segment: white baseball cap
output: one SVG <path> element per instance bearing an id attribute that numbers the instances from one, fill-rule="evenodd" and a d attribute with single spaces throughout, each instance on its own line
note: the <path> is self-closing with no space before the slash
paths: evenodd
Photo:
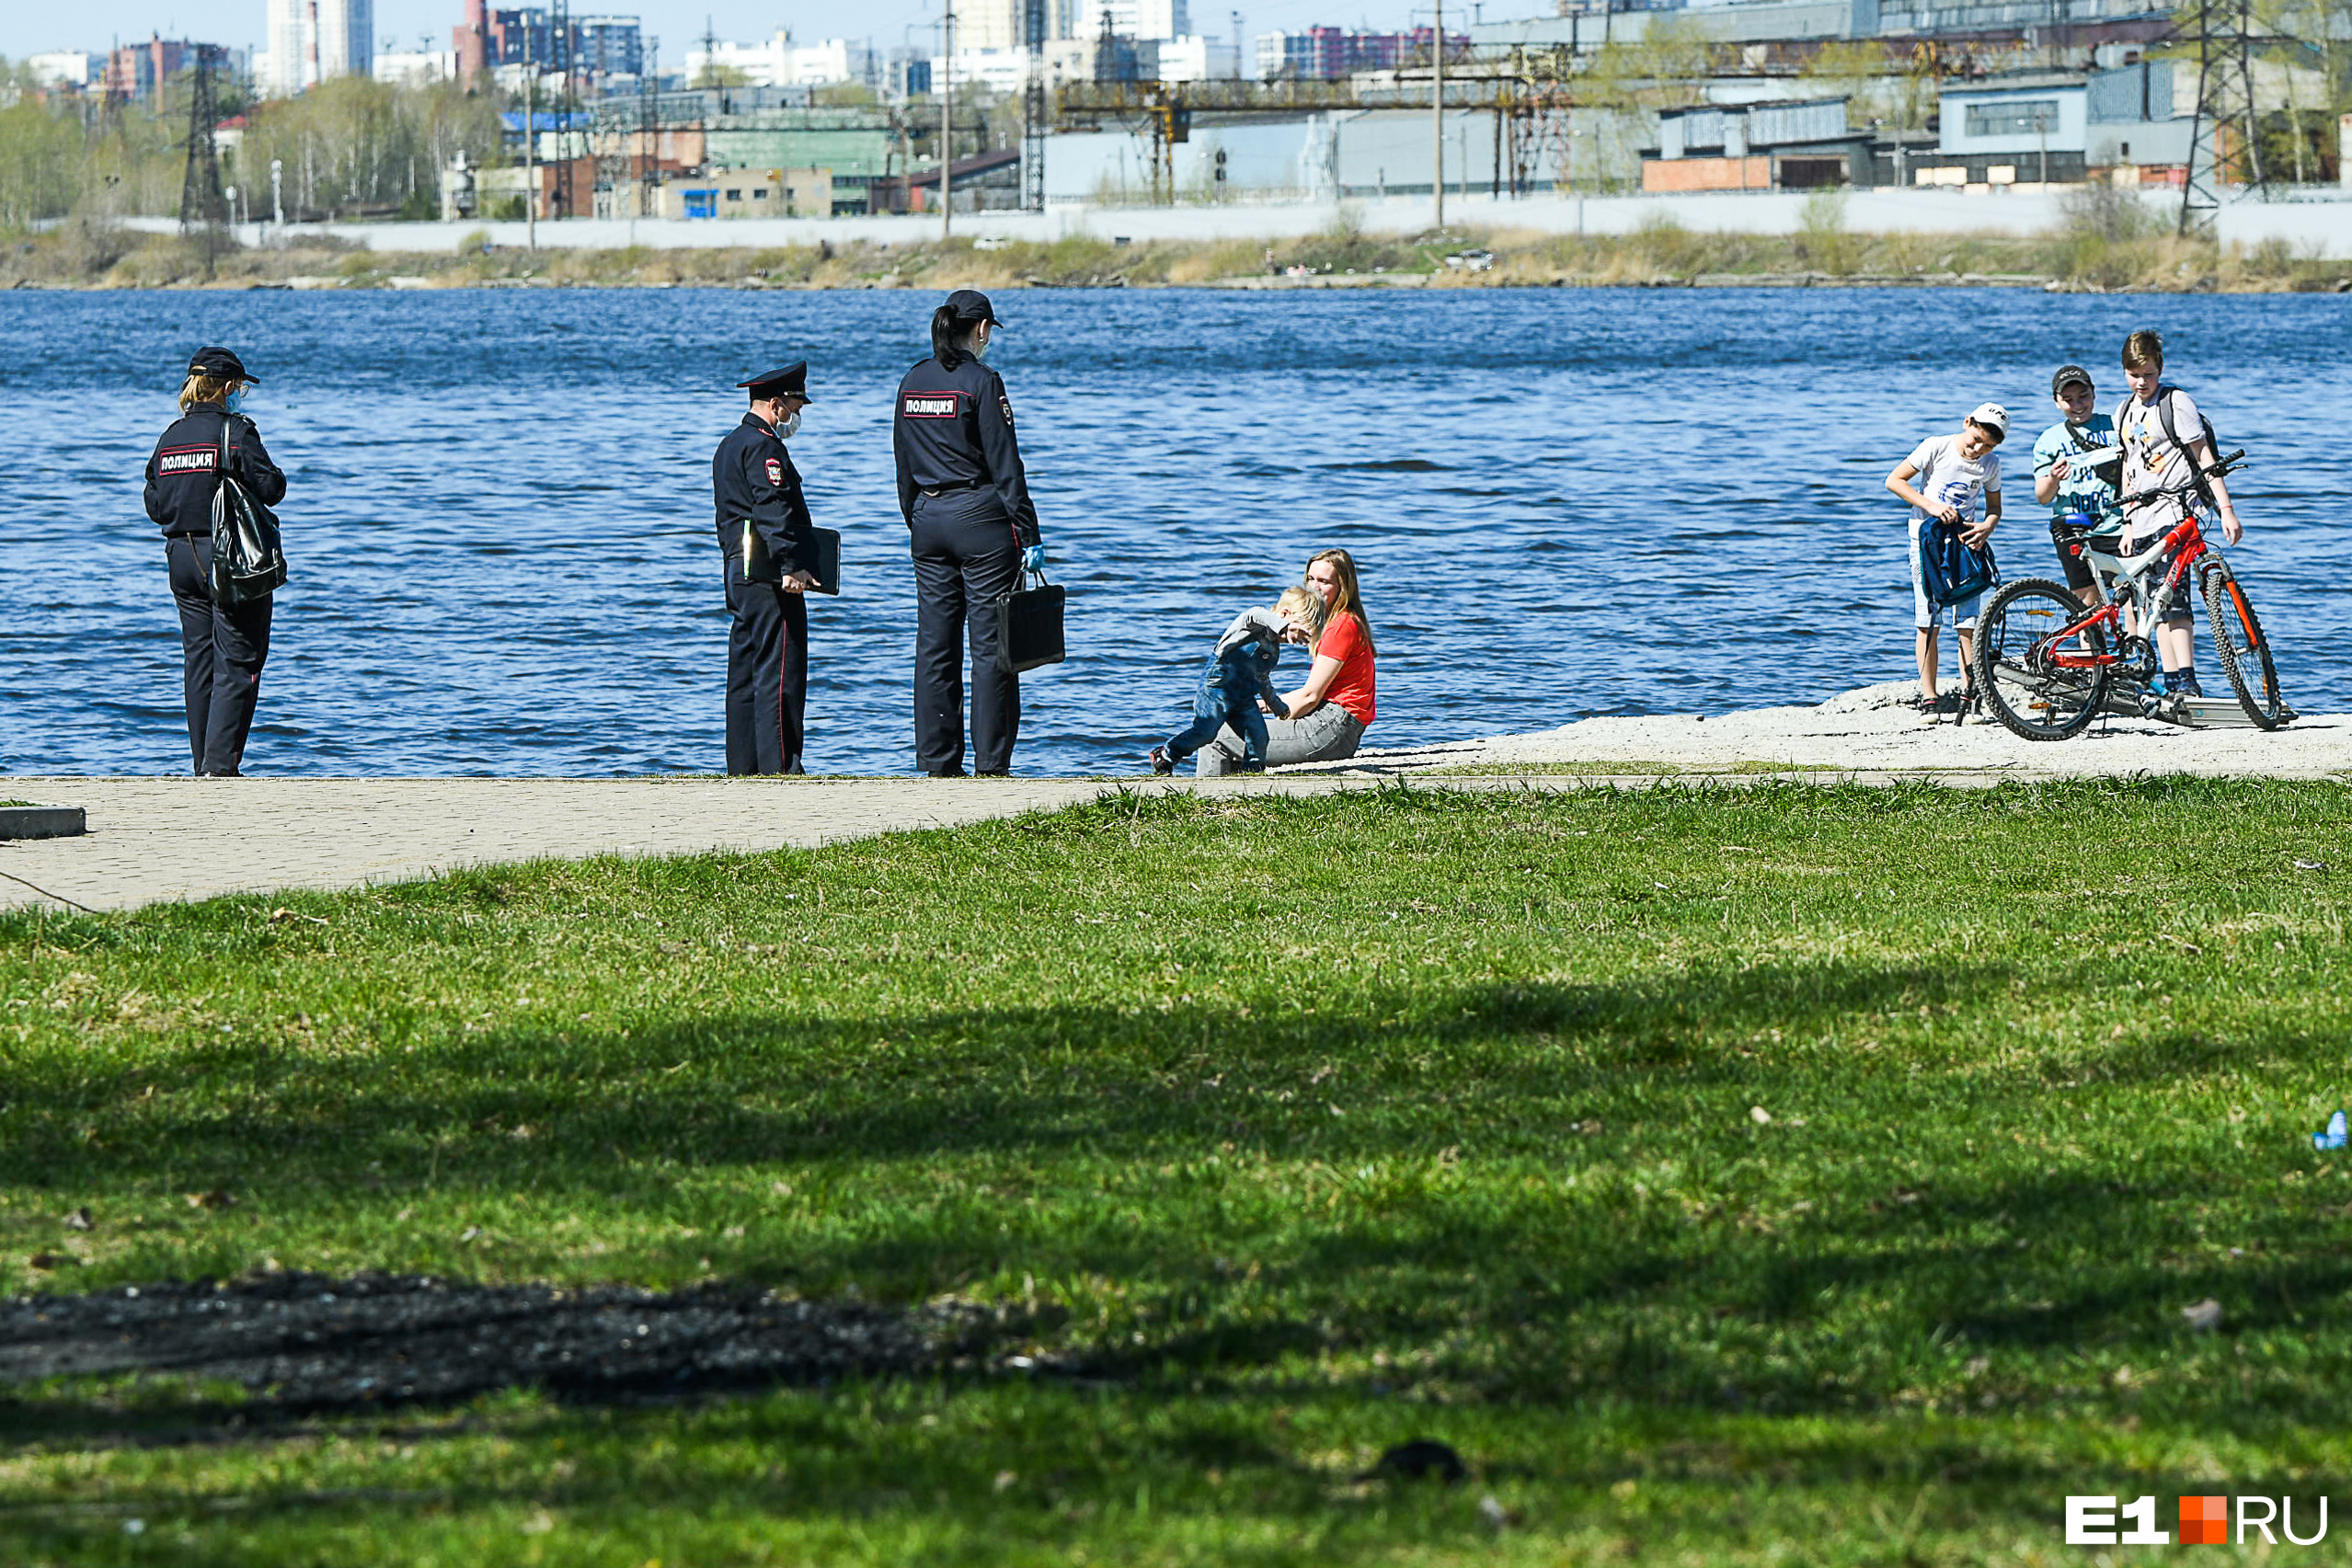
<path id="1" fill-rule="evenodd" d="M 2005 408 L 1998 404 L 1988 402 L 1977 406 L 1968 417 L 1968 420 L 1991 429 L 2004 439 L 2009 424 L 2009 416 Z"/>

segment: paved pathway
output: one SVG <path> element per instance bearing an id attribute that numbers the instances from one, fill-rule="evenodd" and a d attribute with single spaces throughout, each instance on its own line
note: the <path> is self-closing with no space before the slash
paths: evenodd
<path id="1" fill-rule="evenodd" d="M 336 888 L 415 878 L 469 865 L 604 853 L 650 855 L 814 846 L 904 829 L 948 826 L 1089 801 L 1118 784 L 1093 779 L 927 780 L 611 779 L 607 780 L 55 778 L 0 777 L 0 796 L 86 808 L 89 832 L 81 838 L 0 842 L 0 908 L 71 905 L 100 910 L 281 888 Z M 1142 781 L 1126 787 L 1240 794 L 1306 794 L 1379 784 L 1380 773 L 1367 769 L 1219 781 Z M 1542 776 L 1529 781 L 1464 778 L 1428 781 L 1459 788 L 1575 788 L 1610 780 Z"/>

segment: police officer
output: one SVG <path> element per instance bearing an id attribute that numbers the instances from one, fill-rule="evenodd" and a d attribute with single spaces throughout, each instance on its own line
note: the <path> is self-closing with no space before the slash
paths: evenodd
<path id="1" fill-rule="evenodd" d="M 982 363 L 999 321 L 984 293 L 958 289 L 935 312 L 930 325 L 934 354 L 910 370 L 899 390 L 892 431 L 899 498 L 909 529 L 919 600 L 914 712 L 916 765 L 935 778 L 964 774 L 965 743 L 961 648 L 969 621 L 972 693 L 970 737 L 976 773 L 997 776 L 1008 773 L 1020 715 L 1017 676 L 998 670 L 993 616 L 975 612 L 1042 564 L 1044 554 L 1015 434 L 1013 411 L 1000 377 Z"/>
<path id="2" fill-rule="evenodd" d="M 178 399 L 182 415 L 164 431 L 145 468 L 144 508 L 165 536 L 170 589 L 180 614 L 185 704 L 194 773 L 200 775 L 237 777 L 257 705 L 259 678 L 269 651 L 272 602 L 268 595 L 231 606 L 214 602 L 211 589 L 212 508 L 221 479 L 225 433 L 227 472 L 263 505 L 276 505 L 285 494 L 286 479 L 264 448 L 254 423 L 240 413 L 246 388 L 257 384 L 235 352 L 224 347 L 204 347 L 191 356 Z"/>
<path id="3" fill-rule="evenodd" d="M 800 773 L 808 667 L 806 589 L 818 586 L 816 545 L 800 481 L 784 444 L 798 429 L 800 409 L 810 401 L 806 389 L 807 364 L 802 361 L 738 384 L 749 392 L 750 410 L 716 450 L 712 469 L 717 537 L 722 550 L 727 602 L 732 613 L 726 699 L 726 763 L 730 775 Z"/>

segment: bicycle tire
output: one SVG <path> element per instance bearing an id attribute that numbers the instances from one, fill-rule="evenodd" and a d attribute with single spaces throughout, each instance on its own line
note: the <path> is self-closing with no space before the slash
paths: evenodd
<path id="1" fill-rule="evenodd" d="M 2267 639 L 2232 572 L 2220 561 L 2209 561 L 2199 571 L 2198 585 L 2220 663 L 2240 703 L 2253 723 L 2264 730 L 2277 730 L 2289 717 Z M 2259 678 L 2259 694 L 2249 680 L 2249 672 Z"/>
<path id="2" fill-rule="evenodd" d="M 2086 670 L 2054 670 L 2040 660 L 2040 645 L 2058 630 L 2089 611 L 2066 585 L 2048 579 L 2023 578 L 1998 589 L 1977 622 L 1972 659 L 1976 687 L 1989 711 L 2010 731 L 2029 740 L 2059 740 L 2080 732 L 2103 706 L 2108 676 L 2105 665 Z M 2105 626 L 2093 626 L 2081 635 L 2084 651 L 2102 654 L 2108 650 Z"/>

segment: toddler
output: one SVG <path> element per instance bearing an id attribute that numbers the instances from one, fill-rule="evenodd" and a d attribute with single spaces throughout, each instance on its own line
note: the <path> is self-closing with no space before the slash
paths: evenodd
<path id="1" fill-rule="evenodd" d="M 1245 768 L 1263 769 L 1268 740 L 1267 726 L 1257 704 L 1261 697 L 1274 715 L 1287 718 L 1290 713 L 1270 681 L 1284 642 L 1312 645 L 1321 630 L 1326 609 L 1319 595 L 1301 586 L 1286 589 L 1273 607 L 1245 610 L 1229 625 L 1202 668 L 1195 701 L 1193 723 L 1151 751 L 1150 760 L 1154 773 L 1166 774 L 1230 723 L 1246 742 Z"/>

